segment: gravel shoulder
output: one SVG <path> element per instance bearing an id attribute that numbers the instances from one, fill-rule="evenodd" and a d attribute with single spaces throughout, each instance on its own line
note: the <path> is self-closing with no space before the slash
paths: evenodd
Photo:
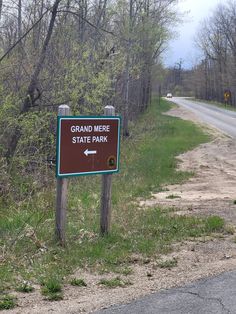
<path id="1" fill-rule="evenodd" d="M 208 132 L 212 133 L 213 140 L 209 143 L 200 145 L 193 150 L 178 156 L 180 170 L 185 170 L 194 172 L 194 176 L 186 182 L 180 185 L 171 185 L 165 187 L 166 192 L 157 193 L 152 195 L 152 199 L 141 202 L 141 206 L 152 206 L 156 205 L 171 206 L 181 209 L 178 214 L 197 214 L 210 215 L 214 214 L 222 217 L 228 222 L 236 225 L 236 206 L 233 201 L 236 200 L 235 180 L 236 176 L 236 140 L 226 136 L 219 132 L 218 129 L 208 128 Z M 201 126 L 200 122 L 194 114 L 182 108 L 174 108 L 167 114 L 183 118 L 181 119 L 191 120 Z M 171 196 L 174 198 L 169 198 Z"/>
<path id="2" fill-rule="evenodd" d="M 66 286 L 64 290 L 64 300 L 56 302 L 51 302 L 44 300 L 40 293 L 40 288 L 36 287 L 35 292 L 29 295 L 18 293 L 19 305 L 16 309 L 8 311 L 1 311 L 4 313 L 91 313 L 99 309 L 108 307 L 114 304 L 126 303 L 145 295 L 164 289 L 180 286 L 198 279 L 219 274 L 223 272 L 236 269 L 236 238 L 234 234 L 234 226 L 236 226 L 236 206 L 233 202 L 236 198 L 235 184 L 236 170 L 236 144 L 234 140 L 224 135 L 215 129 L 209 129 L 213 137 L 212 142 L 200 146 L 178 157 L 179 161 L 179 169 L 193 171 L 196 175 L 182 185 L 167 186 L 165 192 L 153 194 L 151 199 L 140 202 L 139 206 L 159 206 L 176 208 L 175 214 L 182 215 L 218 215 L 224 218 L 230 226 L 228 235 L 204 237 L 195 241 L 187 241 L 177 244 L 171 254 L 162 256 L 163 260 L 175 258 L 178 262 L 176 267 L 168 269 L 157 267 L 157 260 L 145 260 L 139 256 L 134 256 L 131 266 L 133 272 L 127 276 L 119 275 L 123 279 L 132 283 L 124 288 L 109 289 L 97 284 L 101 278 L 113 278 L 118 275 L 112 274 L 102 275 L 79 270 L 73 275 L 86 281 L 87 287 L 78 287 Z M 194 114 L 182 108 L 174 108 L 168 114 L 180 117 L 189 120 L 200 123 Z M 171 194 L 175 198 L 168 198 Z"/>

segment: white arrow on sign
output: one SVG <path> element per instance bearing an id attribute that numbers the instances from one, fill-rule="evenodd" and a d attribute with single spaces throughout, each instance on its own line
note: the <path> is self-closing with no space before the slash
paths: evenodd
<path id="1" fill-rule="evenodd" d="M 89 150 L 87 148 L 84 152 L 84 153 L 86 156 L 90 155 L 97 154 L 97 151 L 95 150 Z"/>

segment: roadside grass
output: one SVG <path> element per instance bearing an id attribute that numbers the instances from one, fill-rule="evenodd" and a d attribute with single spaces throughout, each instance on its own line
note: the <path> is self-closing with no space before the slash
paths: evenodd
<path id="1" fill-rule="evenodd" d="M 121 277 L 115 277 L 117 278 L 107 279 L 101 279 L 98 284 L 101 285 L 102 285 L 108 288 L 113 289 L 111 288 L 121 287 L 125 287 L 132 284 L 129 280 L 125 280 L 125 281 L 120 278 Z"/>
<path id="2" fill-rule="evenodd" d="M 61 280 L 60 280 L 56 278 L 52 277 L 44 280 L 41 285 L 42 285 L 41 292 L 46 298 L 47 300 L 54 301 L 62 300 L 63 298 L 63 294 L 62 289 Z"/>
<path id="3" fill-rule="evenodd" d="M 165 268 L 170 269 L 176 267 L 178 263 L 178 260 L 175 258 L 171 258 L 173 259 L 162 260 L 157 263 L 157 266 L 160 268 Z"/>
<path id="4" fill-rule="evenodd" d="M 71 278 L 70 284 L 73 286 L 85 287 L 87 286 L 86 282 L 82 279 L 73 278 L 72 280 Z"/>
<path id="5" fill-rule="evenodd" d="M 127 266 L 119 268 L 117 267 L 115 270 L 115 271 L 117 274 L 121 274 L 125 276 L 131 275 L 133 273 L 133 269 L 131 267 Z"/>
<path id="6" fill-rule="evenodd" d="M 17 306 L 17 301 L 16 297 L 13 296 L 8 294 L 4 294 L 6 295 L 1 295 L 0 298 L 0 310 L 6 310 L 11 309 Z"/>
<path id="7" fill-rule="evenodd" d="M 209 232 L 216 232 L 220 230 L 222 231 L 224 230 L 224 226 L 225 224 L 224 219 L 218 216 L 209 216 L 206 220 L 206 228 L 208 231 Z"/>
<path id="8" fill-rule="evenodd" d="M 167 196 L 166 195 L 166 199 L 176 199 L 181 198 L 181 196 L 172 194 Z"/>
<path id="9" fill-rule="evenodd" d="M 160 106 L 155 99 L 149 109 L 130 129 L 131 136 L 127 139 L 123 140 L 121 146 L 121 168 L 120 173 L 113 176 L 112 197 L 112 230 L 108 237 L 100 237 L 99 232 L 101 176 L 95 176 L 74 178 L 69 180 L 69 193 L 67 219 L 67 244 L 65 248 L 59 247 L 54 238 L 54 227 L 55 187 L 43 191 L 17 204 L 13 203 L 1 203 L 0 232 L 0 242 L 2 249 L 2 256 L 0 272 L 1 292 L 16 288 L 24 280 L 36 283 L 43 283 L 41 292 L 51 300 L 57 300 L 63 297 L 61 288 L 65 277 L 73 273 L 76 268 L 85 267 L 103 273 L 110 271 L 117 272 L 130 272 L 131 261 L 134 254 L 139 254 L 145 257 L 154 257 L 164 253 L 170 252 L 172 243 L 193 237 L 198 237 L 215 232 L 222 232 L 224 228 L 224 221 L 218 217 L 201 218 L 180 216 L 174 216 L 171 209 L 149 208 L 142 208 L 138 205 L 137 198 L 150 196 L 150 192 L 162 190 L 165 184 L 176 184 L 190 177 L 191 173 L 176 170 L 177 161 L 176 156 L 192 148 L 201 143 L 208 141 L 209 137 L 196 126 L 189 122 L 162 114 L 172 106 L 163 99 Z"/>
<path id="10" fill-rule="evenodd" d="M 28 282 L 25 282 L 23 283 L 16 288 L 16 291 L 24 293 L 29 293 L 34 291 L 34 287 L 29 284 Z"/>
<path id="11" fill-rule="evenodd" d="M 194 101 L 205 103 L 212 105 L 213 105 L 220 108 L 229 110 L 230 111 L 236 111 L 236 108 L 233 106 L 223 103 L 215 101 L 200 99 L 196 98 L 192 98 L 193 102 Z"/>

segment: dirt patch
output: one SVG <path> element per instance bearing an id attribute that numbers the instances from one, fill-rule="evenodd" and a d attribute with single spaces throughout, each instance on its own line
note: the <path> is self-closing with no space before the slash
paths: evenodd
<path id="1" fill-rule="evenodd" d="M 36 291 L 29 295 L 18 293 L 19 307 L 10 311 L 5 311 L 1 313 L 89 313 L 119 303 L 125 303 L 144 295 L 163 289 L 179 286 L 201 278 L 219 274 L 225 271 L 236 269 L 236 244 L 234 235 L 207 237 L 191 242 L 184 242 L 176 245 L 173 253 L 166 256 L 159 256 L 157 260 L 144 260 L 138 256 L 133 258 L 129 266 L 133 272 L 127 276 L 114 274 L 101 275 L 79 270 L 73 276 L 85 279 L 88 287 L 73 287 L 67 284 L 64 289 L 64 300 L 57 302 L 49 302 L 43 299 L 40 293 L 40 288 L 36 286 Z M 209 131 L 214 135 L 214 139 L 211 143 L 203 144 L 197 148 L 178 157 L 180 161 L 178 169 L 192 171 L 196 174 L 184 184 L 168 186 L 165 192 L 154 194 L 150 200 L 142 201 L 141 206 L 169 206 L 177 208 L 175 214 L 184 215 L 219 215 L 232 225 L 231 232 L 236 223 L 236 206 L 233 202 L 236 198 L 235 182 L 236 172 L 236 145 L 233 140 L 221 134 L 215 128 Z M 98 284 L 101 278 L 113 278 L 117 276 L 132 283 L 123 288 L 108 289 Z M 169 114 L 197 122 L 197 117 L 185 110 L 179 108 L 172 110 Z M 177 260 L 177 265 L 171 269 L 158 267 L 160 260 L 173 260 Z"/>
<path id="2" fill-rule="evenodd" d="M 141 206 L 153 206 L 159 205 L 180 208 L 181 210 L 180 214 L 197 214 L 210 215 L 214 214 L 223 217 L 227 221 L 236 225 L 236 206 L 233 201 L 236 200 L 236 141 L 222 134 L 216 128 L 208 129 L 214 138 L 212 142 L 200 145 L 193 150 L 178 156 L 179 164 L 179 170 L 185 170 L 194 172 L 194 176 L 189 180 L 183 184 L 166 186 L 164 192 L 153 194 L 152 199 L 141 202 Z M 195 115 L 182 108 L 175 108 L 168 113 L 180 117 L 199 123 Z"/>

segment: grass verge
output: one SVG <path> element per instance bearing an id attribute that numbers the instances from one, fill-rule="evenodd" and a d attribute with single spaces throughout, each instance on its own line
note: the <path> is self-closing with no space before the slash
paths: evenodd
<path id="1" fill-rule="evenodd" d="M 125 287 L 132 284 L 130 281 L 126 280 L 125 281 L 120 278 L 121 277 L 115 277 L 117 278 L 107 279 L 102 279 L 99 281 L 99 285 L 102 285 L 106 287 L 111 289 L 112 288 L 121 287 Z"/>
<path id="2" fill-rule="evenodd" d="M 51 277 L 53 278 L 48 278 L 42 282 L 42 286 L 41 291 L 43 296 L 44 295 L 45 296 L 47 300 L 54 301 L 62 300 L 63 298 L 62 287 L 61 282 L 59 279 L 55 278 Z"/>
<path id="3" fill-rule="evenodd" d="M 163 260 L 158 262 L 157 265 L 160 268 L 165 268 L 170 269 L 177 266 L 178 262 L 176 258 L 171 258 L 173 259 Z"/>
<path id="4" fill-rule="evenodd" d="M 70 282 L 71 285 L 73 286 L 86 287 L 87 286 L 86 282 L 82 279 L 73 278 Z"/>
<path id="5" fill-rule="evenodd" d="M 6 310 L 11 309 L 17 306 L 16 297 L 15 297 L 11 295 L 7 294 L 7 295 L 0 296 L 0 310 Z"/>
<path id="6" fill-rule="evenodd" d="M 21 284 L 16 288 L 16 291 L 24 293 L 30 293 L 34 291 L 34 287 L 29 284 L 30 283 L 25 282 Z"/>
<path id="7" fill-rule="evenodd" d="M 187 121 L 162 114 L 172 106 L 163 100 L 159 106 L 155 99 L 149 109 L 130 129 L 131 137 L 122 141 L 121 150 L 121 170 L 119 174 L 113 176 L 112 213 L 112 229 L 110 235 L 101 239 L 99 235 L 99 212 L 101 181 L 101 176 L 82 177 L 70 179 L 67 220 L 67 245 L 65 249 L 58 246 L 54 239 L 54 223 L 55 189 L 46 189 L 40 193 L 17 204 L 10 204 L 1 203 L 1 217 L 0 221 L 1 241 L 3 257 L 0 271 L 1 291 L 20 285 L 18 281 L 43 282 L 42 293 L 49 299 L 54 300 L 62 298 L 62 290 L 54 291 L 58 283 L 60 287 L 64 277 L 73 272 L 75 268 L 85 266 L 101 272 L 112 271 L 119 273 L 123 269 L 129 269 L 133 254 L 138 254 L 148 257 L 171 251 L 171 243 L 192 237 L 196 237 L 223 230 L 224 222 L 219 217 L 203 218 L 174 216 L 170 209 L 164 210 L 157 208 L 140 208 L 135 201 L 137 197 L 148 197 L 151 191 L 161 191 L 164 184 L 179 183 L 188 178 L 193 174 L 176 170 L 176 156 L 210 139 L 198 127 Z"/>
<path id="8" fill-rule="evenodd" d="M 233 106 L 223 103 L 215 101 L 200 99 L 192 98 L 192 100 L 198 102 L 205 103 L 216 106 L 216 107 L 224 109 L 231 111 L 236 111 L 236 108 Z"/>

